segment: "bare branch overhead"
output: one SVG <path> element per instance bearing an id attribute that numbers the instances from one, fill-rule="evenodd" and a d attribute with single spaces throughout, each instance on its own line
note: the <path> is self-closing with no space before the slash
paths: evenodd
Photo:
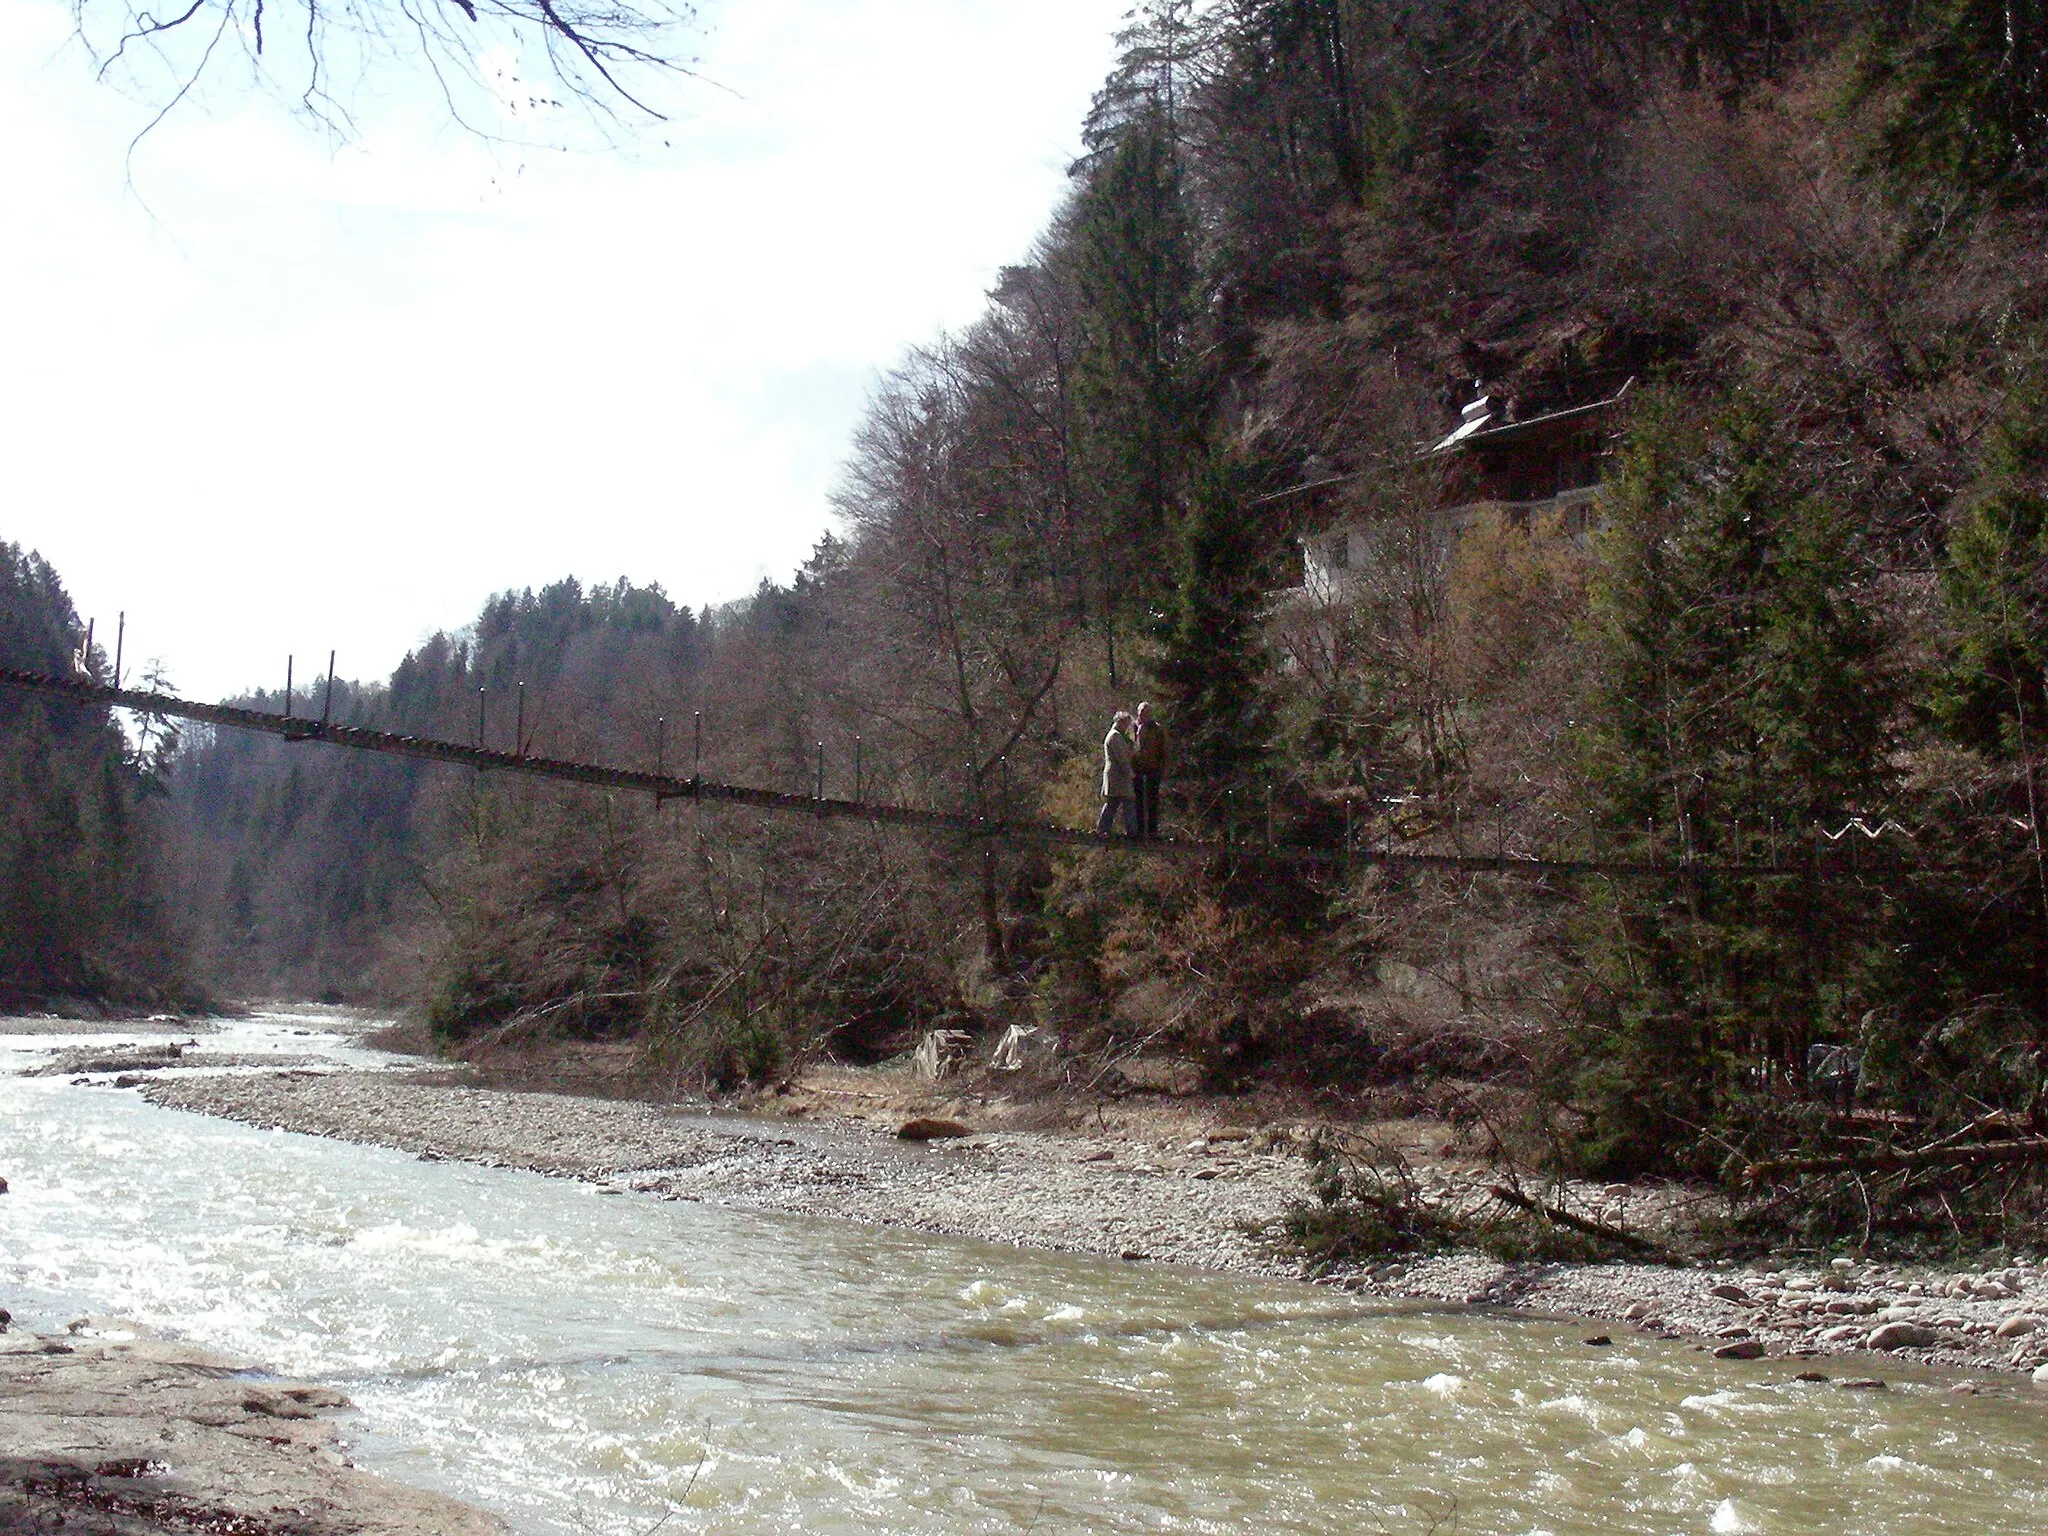
<path id="1" fill-rule="evenodd" d="M 71 0 L 77 34 L 101 75 L 135 92 L 152 112 L 146 131 L 200 90 L 250 84 L 275 93 L 344 137 L 351 131 L 355 97 L 393 94 L 407 75 L 423 75 L 459 122 L 490 137 L 506 136 L 505 121 L 543 122 L 568 109 L 608 125 L 664 121 L 662 92 L 673 80 L 694 76 L 697 14 L 688 0 L 258 0 L 195 0 L 165 16 L 138 0 Z"/>

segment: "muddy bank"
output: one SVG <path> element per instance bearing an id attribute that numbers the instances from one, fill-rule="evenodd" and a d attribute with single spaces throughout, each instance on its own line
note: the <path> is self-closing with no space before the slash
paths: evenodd
<path id="1" fill-rule="evenodd" d="M 203 1531 L 245 1536 L 491 1536 L 505 1529 L 494 1517 L 437 1495 L 370 1476 L 347 1465 L 335 1416 L 348 1402 L 331 1389 L 257 1377 L 244 1363 L 144 1335 L 132 1324 L 87 1322 L 68 1335 L 0 1334 L 0 1530 L 107 1536 Z"/>
<path id="2" fill-rule="evenodd" d="M 406 1150 L 420 1156 L 522 1168 L 665 1198 L 848 1220 L 1057 1250 L 1277 1276 L 1301 1273 L 1264 1235 L 1289 1204 L 1307 1195 L 1306 1169 L 1284 1128 L 1204 1127 L 1184 1116 L 1167 1135 L 1145 1139 L 1128 1128 L 1050 1132 L 999 1130 L 918 1146 L 894 1138 L 891 1114 L 815 1115 L 800 1121 L 710 1115 L 665 1106 L 456 1085 L 424 1074 L 298 1073 L 155 1080 L 143 1090 L 156 1103 L 274 1127 Z M 1800 1268 L 1513 1264 L 1464 1253 L 1377 1263 L 1321 1277 L 1359 1294 L 1539 1310 L 1685 1339 L 1737 1356 L 1859 1356 L 1848 1374 L 1875 1375 L 1886 1358 L 2028 1373 L 2048 1363 L 2048 1266 L 2016 1266 L 1987 1275 L 1841 1262 Z M 1446 1165 L 1423 1175 L 1447 1199 L 1483 1192 L 1485 1170 Z"/>

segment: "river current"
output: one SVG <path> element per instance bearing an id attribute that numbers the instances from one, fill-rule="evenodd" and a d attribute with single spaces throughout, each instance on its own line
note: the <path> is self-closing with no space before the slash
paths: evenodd
<path id="1" fill-rule="evenodd" d="M 1312 1288 L 1053 1255 L 637 1196 L 525 1173 L 445 1163 L 157 1109 L 129 1091 L 14 1074 L 71 1041 L 48 1035 L 0 1036 L 0 1296 L 22 1322 L 53 1328 L 84 1312 L 121 1316 L 348 1392 L 357 1464 L 498 1510 L 523 1533 L 1314 1532 L 1460 1536 L 2048 1531 L 2048 1395 L 2018 1384 L 1960 1397 L 1931 1375 L 1867 1392 L 1797 1381 L 1787 1362 L 1727 1362 L 1617 1330 L 1613 1348 L 1587 1348 L 1588 1326 L 1360 1304 Z M 367 1061 L 314 1019 L 272 1015 L 239 1024 L 214 1049 L 306 1051 Z"/>

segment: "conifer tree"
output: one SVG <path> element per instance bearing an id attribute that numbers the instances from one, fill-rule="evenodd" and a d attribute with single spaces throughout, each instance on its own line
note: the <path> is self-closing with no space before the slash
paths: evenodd
<path id="1" fill-rule="evenodd" d="M 1957 740 L 2018 760 L 2038 756 L 2041 733 L 2048 724 L 2048 492 L 2048 426 L 2042 416 L 2048 393 L 2037 386 L 2016 392 L 1990 450 L 1979 485 L 1949 542 L 1941 585 L 1955 646 L 1935 698 L 1936 711 Z"/>
<path id="2" fill-rule="evenodd" d="M 20 1008 L 65 998 L 159 1005 L 192 1001 L 194 995 L 160 889 L 164 849 L 159 829 L 142 802 L 156 793 L 162 756 L 132 747 L 108 711 L 9 692 L 0 697 L 0 1006 Z M 102 657 L 84 651 L 84 630 L 56 573 L 40 556 L 0 542 L 0 665 L 59 677 L 101 668 Z"/>
<path id="3" fill-rule="evenodd" d="M 1950 537 L 1942 574 L 1943 613 L 1948 629 L 1948 655 L 1932 680 L 1929 709 L 1943 736 L 1982 762 L 1980 811 L 1957 851 L 1971 853 L 1983 872 L 1965 891 L 1949 891 L 1949 910 L 1929 942 L 1953 953 L 1946 978 L 1932 978 L 1938 1001 L 1953 1009 L 1998 996 L 2030 1015 L 2033 1032 L 2048 1044 L 2048 857 L 2043 845 L 2044 757 L 2048 757 L 2048 427 L 2041 415 L 2048 396 L 2037 380 L 2014 393 L 1966 510 Z"/>
<path id="4" fill-rule="evenodd" d="M 1590 985 L 1578 1090 L 1592 1125 L 1583 1152 L 1593 1166 L 1619 1173 L 1705 1153 L 1707 1133 L 1741 1115 L 1750 1095 L 1798 1085 L 1807 1045 L 1851 1031 L 1876 990 L 1885 958 L 1882 901 L 1851 878 L 1811 879 L 1814 831 L 1883 804 L 1892 682 L 1880 629 L 1858 595 L 1852 522 L 1843 509 L 1798 481 L 1763 409 L 1740 402 L 1697 427 L 1668 399 L 1642 406 L 1593 591 L 1594 640 L 1603 678 L 1583 733 L 1583 781 L 1609 853 L 1666 866 L 1670 874 L 1591 889 L 1578 940 Z M 1705 862 L 1781 865 L 1783 874 L 1709 876 Z"/>
<path id="5" fill-rule="evenodd" d="M 1226 792 L 1235 791 L 1244 804 L 1267 756 L 1273 731 L 1264 640 L 1258 616 L 1270 554 L 1247 504 L 1246 486 L 1254 482 L 1247 469 L 1224 453 L 1211 452 L 1197 472 L 1190 510 L 1180 531 L 1173 606 L 1158 671 L 1174 694 L 1179 776 L 1194 786 L 1199 811 L 1220 815 Z"/>
<path id="6" fill-rule="evenodd" d="M 1931 174 L 2008 197 L 2038 198 L 2048 190 L 2048 9 L 2038 0 L 1895 0 L 1883 8 L 1877 35 L 1865 63 L 1867 87 L 1890 94 L 1891 107 L 1881 135 L 1885 157 L 1907 173 Z"/>
<path id="7" fill-rule="evenodd" d="M 1193 328 L 1198 316 L 1196 242 L 1181 140 L 1189 55 L 1195 47 L 1185 0 L 1154 5 L 1124 36 L 1119 68 L 1098 98 L 1085 132 L 1090 152 L 1076 169 L 1083 182 L 1066 228 L 1065 263 L 1081 302 L 1076 394 L 1082 425 L 1078 450 L 1100 544 L 1101 604 L 1112 633 L 1126 610 L 1155 606 L 1167 587 L 1173 530 L 1186 489 L 1186 466 L 1197 447 L 1201 399 L 1192 374 Z"/>

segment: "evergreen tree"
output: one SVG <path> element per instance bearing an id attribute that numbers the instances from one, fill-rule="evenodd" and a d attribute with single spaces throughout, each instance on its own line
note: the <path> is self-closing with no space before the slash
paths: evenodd
<path id="1" fill-rule="evenodd" d="M 1076 169 L 1083 182 L 1064 230 L 1062 263 L 1080 299 L 1075 398 L 1082 424 L 1077 451 L 1100 542 L 1101 604 L 1112 631 L 1129 608 L 1155 606 L 1167 587 L 1172 533 L 1185 492 L 1185 467 L 1197 445 L 1201 398 L 1193 377 L 1194 327 L 1198 314 L 1196 239 L 1181 142 L 1188 49 L 1186 4 L 1170 3 L 1125 36 L 1123 62 L 1096 104 L 1087 129 L 1088 155 Z"/>
<path id="2" fill-rule="evenodd" d="M 2002 196 L 2038 199 L 2048 188 L 2048 8 L 2039 0 L 1892 0 L 1885 10 L 1865 64 L 1865 89 L 1888 94 L 1891 104 L 1880 138 L 1885 158 L 1908 174 L 1938 176 Z"/>
<path id="3" fill-rule="evenodd" d="M 1193 786 L 1199 814 L 1220 815 L 1226 792 L 1236 791 L 1239 803 L 1246 802 L 1267 756 L 1274 729 L 1260 612 L 1272 552 L 1247 504 L 1247 487 L 1257 482 L 1244 466 L 1222 453 L 1212 453 L 1202 462 L 1178 542 L 1177 583 L 1158 672 L 1175 697 L 1178 776 Z"/>
<path id="4" fill-rule="evenodd" d="M 1846 1034 L 1882 990 L 1883 900 L 1840 871 L 1812 878 L 1813 831 L 1885 803 L 1892 686 L 1880 629 L 1857 593 L 1853 522 L 1843 509 L 1797 482 L 1762 409 L 1741 403 L 1696 428 L 1667 399 L 1642 406 L 1594 586 L 1593 637 L 1603 674 L 1584 732 L 1583 781 L 1609 853 L 1666 866 L 1671 874 L 1590 889 L 1578 939 L 1590 986 L 1577 1090 L 1591 1122 L 1583 1155 L 1601 1171 L 1643 1170 L 1708 1155 L 1710 1132 L 1728 1127 L 1755 1095 L 1800 1087 L 1807 1045 Z M 1784 875 L 1709 877 L 1692 866 L 1701 861 L 1783 864 Z"/>
<path id="5" fill-rule="evenodd" d="M 132 747 L 109 711 L 10 692 L 0 693 L 0 961 L 0 1006 L 17 1008 L 67 998 L 155 1007 L 196 1001 L 162 891 L 164 842 L 151 803 L 161 786 L 162 754 Z M 86 654 L 83 628 L 55 571 L 40 556 L 0 542 L 0 666 L 58 676 L 100 669 L 101 657 Z"/>
<path id="6" fill-rule="evenodd" d="M 1931 678 L 1929 709 L 1940 739 L 1961 748 L 1977 766 L 1959 817 L 1953 795 L 1932 817 L 1943 853 L 1971 870 L 1966 877 L 1937 884 L 1919 910 L 1920 949 L 1929 955 L 1922 1012 L 1937 1020 L 1984 1007 L 1990 999 L 2018 1012 L 2037 1050 L 2048 1050 L 2048 858 L 2043 845 L 2044 756 L 2048 756 L 2048 427 L 2041 416 L 2048 394 L 2037 381 L 2016 391 L 1948 547 L 1941 574 L 1947 653 Z"/>
<path id="7" fill-rule="evenodd" d="M 2036 386 L 2017 391 L 1987 456 L 1983 474 L 1950 541 L 1942 574 L 1944 604 L 1954 646 L 1934 697 L 1935 711 L 1950 734 L 1967 745 L 2017 761 L 2038 757 L 2048 717 L 2048 537 L 2048 419 L 2048 391 Z"/>

